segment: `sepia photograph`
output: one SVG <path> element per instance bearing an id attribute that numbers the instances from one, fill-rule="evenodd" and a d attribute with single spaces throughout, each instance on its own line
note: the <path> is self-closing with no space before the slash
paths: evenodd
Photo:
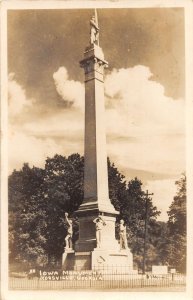
<path id="1" fill-rule="evenodd" d="M 3 71 L 8 86 L 2 104 L 5 109 L 2 116 L 6 150 L 3 157 L 4 182 L 7 187 L 7 196 L 3 199 L 7 204 L 7 233 L 7 256 L 7 287 L 10 292 L 27 291 L 128 292 L 172 292 L 184 296 L 187 284 L 187 234 L 186 105 L 186 24 L 185 9 L 182 5 L 166 6 L 100 5 L 100 1 L 79 5 L 66 4 L 50 6 L 22 5 L 8 6 L 5 11 L 6 67 Z"/>

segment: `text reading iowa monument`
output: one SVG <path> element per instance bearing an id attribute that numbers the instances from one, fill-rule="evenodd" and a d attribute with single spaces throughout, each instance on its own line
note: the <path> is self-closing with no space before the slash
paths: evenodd
<path id="1" fill-rule="evenodd" d="M 66 248 L 63 257 L 63 268 L 67 269 L 88 270 L 102 266 L 109 267 L 121 266 L 128 267 L 128 272 L 132 272 L 133 268 L 133 260 L 132 255 L 127 246 L 125 227 L 122 220 L 120 226 L 120 245 L 115 238 L 115 224 L 117 212 L 112 205 L 109 198 L 108 183 L 105 125 L 104 85 L 104 69 L 109 64 L 105 61 L 103 52 L 99 44 L 99 31 L 96 10 L 95 15 L 90 21 L 90 45 L 85 49 L 84 56 L 79 65 L 84 69 L 85 77 L 85 158 L 84 181 L 84 199 L 77 212 L 79 223 L 79 238 L 73 248 Z"/>

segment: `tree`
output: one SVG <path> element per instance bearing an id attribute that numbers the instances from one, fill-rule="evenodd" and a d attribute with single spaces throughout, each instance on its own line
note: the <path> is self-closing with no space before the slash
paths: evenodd
<path id="1" fill-rule="evenodd" d="M 168 215 L 169 216 L 168 225 L 169 237 L 167 249 L 167 254 L 168 262 L 171 266 L 176 267 L 179 271 L 184 272 L 186 271 L 186 178 L 185 174 L 182 174 L 180 179 L 175 183 L 177 187 L 177 192 L 172 203 L 169 208 Z"/>
<path id="2" fill-rule="evenodd" d="M 42 208 L 41 190 L 44 176 L 44 171 L 39 168 L 31 168 L 25 163 L 20 171 L 13 171 L 12 175 L 9 176 L 9 247 L 10 261 L 30 262 L 35 261 L 39 258 L 43 257 L 45 253 L 44 247 L 46 242 L 45 238 L 42 234 L 42 229 L 45 225 L 45 212 Z"/>
<path id="3" fill-rule="evenodd" d="M 146 247 L 146 262 L 147 268 L 150 268 L 154 261 L 156 256 L 156 252 L 154 243 L 158 224 L 156 220 L 157 216 L 161 213 L 157 210 L 157 207 L 153 206 L 152 199 L 149 197 L 147 198 L 145 193 L 142 189 L 142 182 L 137 178 L 136 178 L 128 182 L 127 189 L 127 196 L 121 204 L 121 208 L 120 213 L 121 217 L 125 220 L 128 228 L 128 243 L 134 255 L 134 262 L 138 267 L 142 269 L 144 249 L 145 229 L 145 220 L 147 217 L 147 226 Z M 147 207 L 145 206 L 147 202 Z"/>
<path id="4" fill-rule="evenodd" d="M 146 214 L 146 198 L 145 193 L 142 188 L 142 182 L 137 178 L 133 179 L 126 183 L 124 175 L 121 174 L 115 166 L 113 162 L 111 165 L 109 158 L 108 161 L 108 170 L 109 190 L 109 194 L 111 201 L 115 208 L 121 212 L 117 218 L 116 229 L 116 237 L 118 238 L 119 227 L 119 223 L 120 219 L 124 219 L 127 227 L 127 232 L 128 244 L 131 250 L 134 255 L 134 263 L 140 268 L 142 268 L 144 247 L 145 222 Z M 147 247 L 146 258 L 146 262 L 149 269 L 153 262 L 157 262 L 158 258 L 156 254 L 156 242 L 157 232 L 160 224 L 156 221 L 157 217 L 160 213 L 154 205 L 153 207 L 152 198 L 147 199 L 148 206 L 147 227 L 148 233 L 146 247 Z"/>
<path id="5" fill-rule="evenodd" d="M 109 196 L 110 200 L 114 207 L 117 211 L 120 211 L 121 207 L 121 203 L 123 203 L 126 196 L 126 181 L 124 180 L 125 176 L 121 174 L 115 166 L 115 164 L 110 162 L 110 161 L 109 157 L 107 160 L 108 168 L 108 178 L 109 192 Z"/>
<path id="6" fill-rule="evenodd" d="M 14 171 L 9 177 L 9 239 L 10 261 L 16 260 L 22 262 L 30 262 L 34 264 L 42 257 L 45 262 L 47 256 L 49 262 L 53 256 L 60 256 L 63 251 L 64 245 L 64 238 L 67 229 L 64 218 L 64 213 L 68 211 L 71 215 L 79 206 L 83 199 L 83 173 L 84 159 L 78 154 L 73 154 L 67 158 L 62 156 L 56 155 L 52 158 L 47 158 L 44 170 L 39 168 L 30 168 L 28 164 L 24 164 L 20 171 Z M 75 233 L 75 240 L 77 237 L 77 222 L 74 218 Z"/>
<path id="7" fill-rule="evenodd" d="M 158 223 L 157 232 L 155 232 L 155 240 L 154 242 L 156 250 L 156 259 L 155 264 L 157 265 L 161 264 L 162 265 L 168 265 L 168 260 L 167 256 L 168 252 L 168 238 L 169 232 L 168 227 L 166 222 L 163 222 L 159 221 Z"/>
<path id="8" fill-rule="evenodd" d="M 63 252 L 64 246 L 64 238 L 66 234 L 67 230 L 66 224 L 64 216 L 65 212 L 69 213 L 72 218 L 73 216 L 73 212 L 77 210 L 83 199 L 83 175 L 84 159 L 78 154 L 73 154 L 67 158 L 60 155 L 56 155 L 52 158 L 47 158 L 45 166 L 45 175 L 43 189 L 43 196 L 45 201 L 46 217 L 46 223 L 47 225 L 45 234 L 47 242 L 46 245 L 46 250 L 48 254 L 48 258 L 49 262 L 53 259 L 53 257 L 59 260 Z M 75 240 L 77 237 L 77 223 L 75 217 L 73 223 L 75 227 Z"/>
<path id="9" fill-rule="evenodd" d="M 168 215 L 169 216 L 168 225 L 170 229 L 171 232 L 176 234 L 185 235 L 186 233 L 186 178 L 185 174 L 182 174 L 181 178 L 177 181 L 175 183 L 177 187 L 177 193 L 172 203 L 169 208 Z"/>

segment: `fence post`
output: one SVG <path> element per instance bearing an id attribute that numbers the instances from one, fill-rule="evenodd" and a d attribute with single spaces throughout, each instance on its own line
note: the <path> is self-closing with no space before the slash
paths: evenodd
<path id="1" fill-rule="evenodd" d="M 141 287 L 143 287 L 143 281 L 144 277 L 143 279 L 143 274 L 141 274 Z"/>

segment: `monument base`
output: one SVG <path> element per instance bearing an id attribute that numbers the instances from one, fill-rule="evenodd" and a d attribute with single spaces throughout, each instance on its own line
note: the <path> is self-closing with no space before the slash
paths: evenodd
<path id="1" fill-rule="evenodd" d="M 133 256 L 129 249 L 122 250 L 116 251 L 107 250 L 99 248 L 95 248 L 94 251 L 84 252 L 72 252 L 63 254 L 63 264 L 62 268 L 65 270 L 73 270 L 77 271 L 94 270 L 99 270 L 105 272 L 114 272 L 122 274 L 133 274 L 137 272 L 133 270 Z"/>
<path id="2" fill-rule="evenodd" d="M 106 271 L 110 271 L 118 273 L 124 273 L 129 274 L 133 273 L 133 256 L 129 249 L 120 250 L 118 251 L 104 250 L 96 247 L 92 253 L 92 269 L 102 270 Z"/>
<path id="3" fill-rule="evenodd" d="M 74 250 L 70 248 L 71 249 L 66 249 L 62 255 L 62 268 L 68 270 L 72 270 L 74 266 Z"/>

